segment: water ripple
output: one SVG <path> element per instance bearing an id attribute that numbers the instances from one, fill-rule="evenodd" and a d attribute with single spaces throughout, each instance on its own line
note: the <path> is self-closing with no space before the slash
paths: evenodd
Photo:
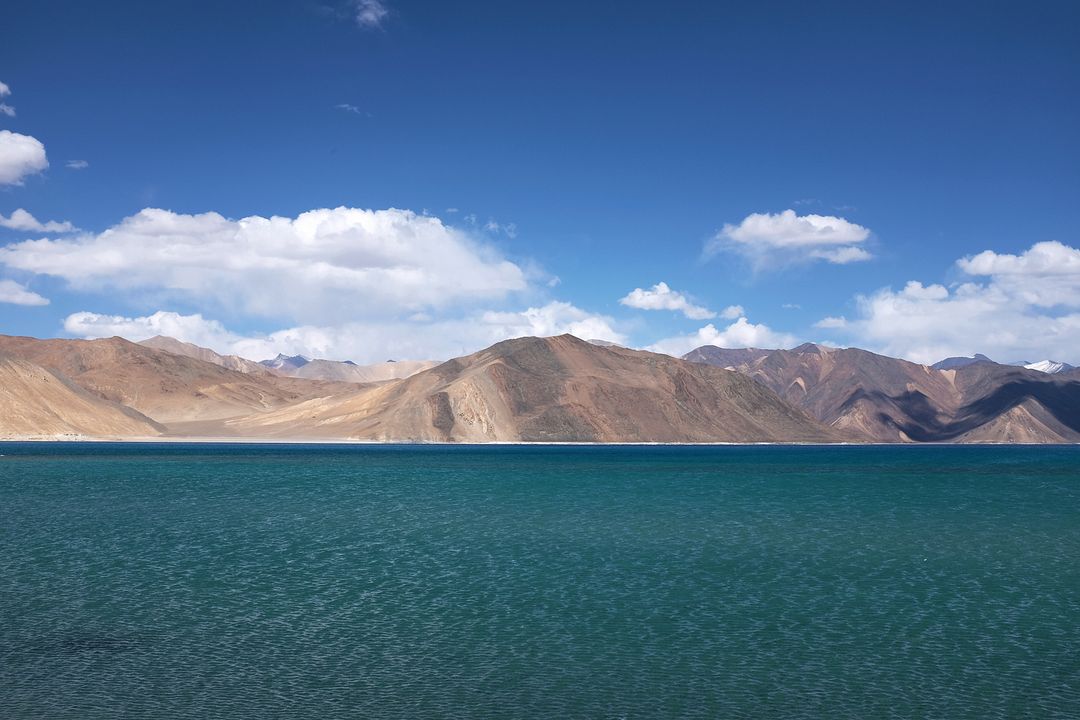
<path id="1" fill-rule="evenodd" d="M 0 714 L 12 718 L 696 718 L 1077 718 L 1080 709 L 1080 452 L 1071 448 L 406 448 L 30 446 L 9 444 L 0 471 Z"/>

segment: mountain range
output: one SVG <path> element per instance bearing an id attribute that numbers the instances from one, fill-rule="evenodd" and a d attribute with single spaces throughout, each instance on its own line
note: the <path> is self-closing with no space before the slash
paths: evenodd
<path id="1" fill-rule="evenodd" d="M 443 442 L 1080 442 L 1080 371 L 1067 368 L 1055 373 L 996 363 L 983 356 L 966 363 L 951 359 L 943 370 L 863 351 L 807 344 L 790 350 L 699 348 L 681 358 L 562 337 L 509 339 L 479 352 L 445 362 L 411 361 L 362 366 L 347 362 L 281 357 L 260 363 L 159 336 L 136 344 L 120 338 L 96 340 L 53 340 L 0 336 L 0 437 L 204 437 Z"/>
<path id="2" fill-rule="evenodd" d="M 1072 365 L 1062 362 L 1050 360 L 1043 360 L 1035 362 L 1021 361 L 1016 361 L 1005 364 L 1015 366 L 1050 374 L 1057 374 L 1071 371 L 1077 369 Z M 950 357 L 933 364 L 932 368 L 940 370 L 955 369 L 979 363 L 999 364 L 982 354 L 976 354 L 971 357 Z"/>
<path id="3" fill-rule="evenodd" d="M 503 441 L 568 442 L 826 442 L 846 439 L 742 375 L 661 355 L 591 344 L 569 335 L 549 338 L 523 338 L 501 342 L 485 350 L 447 362 L 396 383 L 365 387 L 351 393 L 309 401 L 289 408 L 227 421 L 227 431 L 243 435 L 290 436 L 301 426 L 311 435 L 381 440 L 480 442 Z"/>
<path id="4" fill-rule="evenodd" d="M 724 366 L 757 380 L 788 402 L 831 427 L 852 433 L 865 440 L 884 442 L 1080 442 L 1080 379 L 1076 371 L 1050 374 L 1022 367 L 998 364 L 981 355 L 968 359 L 952 358 L 930 367 L 853 348 L 842 349 L 806 344 L 791 350 L 753 351 L 740 363 L 737 356 L 719 355 L 704 347 L 690 353 L 685 357 Z"/>
<path id="5" fill-rule="evenodd" d="M 262 375 L 270 374 L 287 377 L 359 383 L 379 382 L 404 378 L 438 364 L 434 361 L 392 361 L 362 366 L 350 361 L 336 361 L 321 359 L 309 359 L 303 356 L 287 356 L 280 354 L 272 359 L 256 362 L 233 355 L 220 355 L 212 350 L 164 336 L 157 336 L 139 342 L 140 345 L 209 362 L 226 368 L 249 374 Z"/>

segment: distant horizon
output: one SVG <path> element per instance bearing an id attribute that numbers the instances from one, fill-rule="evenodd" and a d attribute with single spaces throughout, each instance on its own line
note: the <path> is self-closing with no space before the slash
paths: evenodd
<path id="1" fill-rule="evenodd" d="M 389 357 L 371 362 L 359 363 L 350 358 L 309 356 L 301 354 L 289 355 L 278 353 L 271 357 L 247 357 L 241 355 L 218 353 L 226 357 L 230 355 L 249 361 L 268 366 L 274 360 L 300 358 L 309 363 L 317 361 L 365 366 L 404 362 L 431 361 L 440 363 L 487 349 L 490 345 L 467 351 L 459 356 L 418 358 L 404 357 Z M 983 353 L 945 357 L 931 363 L 915 363 L 930 367 L 952 360 L 986 361 L 999 365 L 1037 369 L 1032 367 L 1046 363 L 1063 364 L 1068 370 L 1079 366 L 1065 359 L 1043 358 L 1038 360 L 1018 359 L 1005 361 L 989 357 Z M 807 341 L 791 347 L 726 347 L 710 344 L 698 346 L 680 355 L 663 354 L 682 359 L 693 352 L 710 347 L 725 351 L 754 350 L 765 352 L 787 351 L 792 352 L 807 345 L 837 350 L 853 349 L 868 352 L 875 352 L 853 345 L 837 345 Z M 588 343 L 600 346 L 611 345 L 630 350 L 657 352 L 648 348 L 637 348 L 595 338 L 585 338 L 569 333 L 559 333 L 558 335 L 538 336 L 523 335 L 505 338 L 494 343 L 531 337 L 550 338 L 566 334 Z M 149 340 L 162 339 L 178 341 L 206 351 L 213 349 L 166 335 L 158 335 L 136 339 L 119 335 L 109 336 L 136 344 L 142 344 Z M 94 338 L 35 337 L 35 339 L 72 339 L 81 340 L 110 339 L 104 337 Z"/>
<path id="2" fill-rule="evenodd" d="M 513 5 L 481 0 L 450 6 L 428 0 L 285 0 L 165 5 L 123 1 L 90 7 L 66 0 L 48 5 L 20 4 L 5 11 L 6 41 L 0 48 L 0 332 L 39 337 L 144 339 L 159 334 L 249 360 L 298 355 L 358 362 L 459 357 L 513 336 L 571 334 L 679 356 L 699 346 L 790 348 L 805 342 L 861 349 L 928 365 L 953 356 L 1080 362 L 1080 133 L 1080 5 L 1067 2 L 992 5 L 965 2 L 894 7 L 770 2 L 738 7 L 693 2 Z"/>

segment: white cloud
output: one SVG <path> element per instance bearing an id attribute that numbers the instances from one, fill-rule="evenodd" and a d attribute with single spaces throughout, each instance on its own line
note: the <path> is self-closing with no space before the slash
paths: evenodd
<path id="1" fill-rule="evenodd" d="M 24 286 L 11 280 L 0 280 L 0 303 L 6 303 L 27 306 L 40 306 L 49 304 L 49 300 L 29 290 Z"/>
<path id="2" fill-rule="evenodd" d="M 663 339 L 646 348 L 652 351 L 680 357 L 691 350 L 704 345 L 712 345 L 725 348 L 771 348 L 790 347 L 796 344 L 795 338 L 789 334 L 777 332 L 763 324 L 754 324 L 749 322 L 746 317 L 741 317 L 723 329 L 717 329 L 711 322 L 692 334 Z"/>
<path id="3" fill-rule="evenodd" d="M 740 305 L 732 305 L 723 309 L 720 314 L 721 318 L 733 320 L 745 315 L 745 309 Z"/>
<path id="4" fill-rule="evenodd" d="M 814 327 L 822 329 L 839 329 L 844 328 L 848 325 L 846 318 L 842 316 L 828 316 L 814 323 Z"/>
<path id="5" fill-rule="evenodd" d="M 947 298 L 949 294 L 949 290 L 941 284 L 934 284 L 926 286 L 917 281 L 909 281 L 900 294 L 905 298 L 917 300 L 942 300 Z"/>
<path id="6" fill-rule="evenodd" d="M 494 234 L 504 233 L 507 236 L 512 239 L 516 238 L 518 233 L 516 223 L 500 223 L 493 219 L 490 219 L 484 226 L 484 230 Z"/>
<path id="7" fill-rule="evenodd" d="M 1020 255 L 1001 254 L 988 250 L 973 256 L 960 259 L 956 263 L 968 274 L 982 276 L 1019 276 L 1043 278 L 1057 276 L 1080 276 L 1080 250 L 1055 241 L 1037 243 Z"/>
<path id="8" fill-rule="evenodd" d="M 12 117 L 16 116 L 15 108 L 4 103 L 0 103 L 0 113 Z M 0 98 L 8 96 L 11 94 L 10 87 L 4 83 L 0 81 Z"/>
<path id="9" fill-rule="evenodd" d="M 5 217 L 0 213 L 0 227 L 23 231 L 64 233 L 78 230 L 73 224 L 67 221 L 59 222 L 54 221 L 40 222 L 29 212 L 21 208 L 13 211 L 9 217 Z"/>
<path id="10" fill-rule="evenodd" d="M 1006 290 L 1028 304 L 1045 307 L 1062 306 L 1080 307 L 1080 250 L 1054 241 L 1037 243 L 1020 255 L 1004 254 L 987 251 L 957 261 L 958 267 L 967 274 L 974 276 L 992 277 L 995 285 Z"/>
<path id="11" fill-rule="evenodd" d="M 371 114 L 362 110 L 357 106 L 347 103 L 342 103 L 335 106 L 336 109 L 339 109 L 352 114 L 369 117 L 371 116 Z"/>
<path id="12" fill-rule="evenodd" d="M 89 163 L 85 160 L 69 160 L 65 166 L 70 169 L 76 170 L 80 170 L 89 167 Z"/>
<path id="13" fill-rule="evenodd" d="M 839 249 L 829 250 L 815 250 L 810 253 L 810 257 L 817 259 L 821 259 L 834 264 L 848 264 L 854 262 L 859 262 L 868 260 L 872 258 L 871 254 L 863 248 L 855 247 L 844 247 Z"/>
<path id="14" fill-rule="evenodd" d="M 488 301 L 527 289 L 526 271 L 459 230 L 406 210 L 370 210 L 341 208 L 313 210 L 295 218 L 254 216 L 232 221 L 216 213 L 189 215 L 148 208 L 99 234 L 87 234 L 66 240 L 52 239 L 29 240 L 0 248 L 0 263 L 12 268 L 64 278 L 76 289 L 122 291 L 174 295 L 198 304 L 226 310 L 233 314 L 289 319 L 302 323 L 337 323 L 360 318 L 386 318 L 414 312 Z"/>
<path id="15" fill-rule="evenodd" d="M 700 320 L 714 318 L 717 314 L 704 307 L 693 304 L 686 296 L 679 292 L 673 290 L 664 282 L 660 282 L 647 290 L 638 287 L 619 300 L 622 305 L 638 309 L 649 310 L 669 310 L 681 312 L 688 318 Z"/>
<path id="16" fill-rule="evenodd" d="M 0 129 L 0 185 L 20 185 L 26 176 L 41 172 L 48 168 L 49 164 L 46 155 L 44 145 L 34 137 Z"/>
<path id="17" fill-rule="evenodd" d="M 279 353 L 370 363 L 390 359 L 446 359 L 476 351 L 504 339 L 531 335 L 546 336 L 570 333 L 586 339 L 603 339 L 625 344 L 626 338 L 614 329 L 610 318 L 589 313 L 567 303 L 554 302 L 517 312 L 483 312 L 460 318 L 439 320 L 420 314 L 407 321 L 351 323 L 329 326 L 307 325 L 288 328 L 265 334 L 241 334 L 229 331 L 218 321 L 207 319 L 200 314 L 188 315 L 160 311 L 148 316 L 128 317 L 83 312 L 71 314 L 64 322 L 65 331 L 75 336 L 89 338 L 120 336 L 137 341 L 161 334 L 213 349 L 222 354 L 235 354 L 254 360 L 269 358 Z"/>
<path id="18" fill-rule="evenodd" d="M 790 209 L 777 214 L 759 213 L 749 215 L 737 225 L 725 224 L 722 230 L 706 244 L 705 253 L 708 257 L 725 250 L 741 254 L 758 270 L 820 260 L 836 264 L 845 264 L 869 259 L 872 255 L 859 245 L 870 237 L 870 230 L 840 217 L 811 214 L 800 216 Z"/>
<path id="19" fill-rule="evenodd" d="M 1080 250 L 1055 242 L 1042 242 L 1016 256 L 988 251 L 957 261 L 958 268 L 969 276 L 986 278 L 985 282 L 966 281 L 949 287 L 910 280 L 899 292 L 888 287 L 857 299 L 859 319 L 849 321 L 846 331 L 856 342 L 876 351 L 928 364 L 952 355 L 971 355 L 977 351 L 999 360 L 1031 359 L 1080 360 Z"/>
<path id="20" fill-rule="evenodd" d="M 445 225 L 439 219 L 396 209 L 376 211 L 341 208 L 310 211 L 295 218 L 251 217 L 233 221 L 215 213 L 185 215 L 149 208 L 100 233 L 86 233 L 67 239 L 45 238 L 0 246 L 0 266 L 63 278 L 77 291 L 109 291 L 111 299 L 146 304 L 177 298 L 201 312 L 185 315 L 163 311 L 136 316 L 75 312 L 64 321 L 67 332 L 78 337 L 122 336 L 137 340 L 161 334 L 257 360 L 283 353 L 369 362 L 395 358 L 445 358 L 472 352 L 509 337 L 571 333 L 583 338 L 628 342 L 610 317 L 591 313 L 564 302 L 540 302 L 520 310 L 506 311 L 506 303 L 544 296 L 539 284 L 547 279 L 540 269 L 511 263 L 479 239 L 479 235 Z M 279 330 L 255 333 L 231 329 L 242 318 L 269 318 Z M 30 224 L 30 215 L 12 214 L 23 225 Z"/>
<path id="21" fill-rule="evenodd" d="M 354 0 L 355 21 L 359 27 L 366 29 L 376 29 L 381 28 L 383 22 L 389 14 L 389 10 L 386 5 L 382 0 Z"/>
<path id="22" fill-rule="evenodd" d="M 227 349 L 229 345 L 243 338 L 226 330 L 220 322 L 205 319 L 201 314 L 183 315 L 173 312 L 159 311 L 151 315 L 142 317 L 128 317 L 87 312 L 79 312 L 69 315 L 64 322 L 64 331 L 82 338 L 96 338 L 118 336 L 137 342 L 158 335 L 163 335 L 214 349 Z"/>
<path id="23" fill-rule="evenodd" d="M 481 319 L 483 324 L 493 329 L 496 334 L 508 337 L 535 336 L 548 336 L 569 333 L 586 340 L 597 339 L 624 344 L 626 340 L 625 336 L 615 330 L 613 320 L 606 316 L 589 313 L 566 302 L 552 302 L 540 307 L 535 307 L 519 312 L 485 312 Z"/>

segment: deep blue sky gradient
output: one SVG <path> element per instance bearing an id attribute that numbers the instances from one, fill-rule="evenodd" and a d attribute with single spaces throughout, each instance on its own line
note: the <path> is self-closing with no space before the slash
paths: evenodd
<path id="1" fill-rule="evenodd" d="M 618 306 L 619 296 L 663 280 L 714 308 L 741 303 L 755 320 L 812 339 L 811 322 L 850 311 L 853 295 L 911 280 L 948 281 L 956 258 L 987 249 L 1016 253 L 1043 239 L 1080 243 L 1080 8 L 1077 2 L 809 3 L 393 1 L 382 29 L 361 31 L 333 4 L 302 0 L 215 2 L 15 2 L 1 12 L 0 79 L 12 86 L 19 115 L 0 124 L 44 141 L 53 167 L 44 175 L 0 192 L 0 213 L 24 206 L 40 218 L 69 219 L 84 229 L 101 230 L 146 206 L 230 216 L 283 214 L 339 205 L 425 209 L 453 223 L 466 214 L 518 225 L 518 236 L 490 238 L 513 260 L 535 262 L 561 279 L 559 297 L 632 323 L 641 341 L 701 325 L 667 313 L 638 313 Z M 726 222 L 787 208 L 843 216 L 873 230 L 874 261 L 844 266 L 817 264 L 754 277 L 733 257 L 701 261 L 702 244 Z M 118 298 L 67 297 L 59 284 L 40 285 L 54 301 L 43 309 L 0 305 L 3 331 L 55 336 L 64 315 L 77 310 L 141 312 Z M 75 157 L 91 162 L 86 171 L 67 171 L 62 163 Z M 21 240 L 25 235 L 0 229 L 0 243 Z M 357 106 L 360 114 L 335 109 L 341 102 Z"/>

